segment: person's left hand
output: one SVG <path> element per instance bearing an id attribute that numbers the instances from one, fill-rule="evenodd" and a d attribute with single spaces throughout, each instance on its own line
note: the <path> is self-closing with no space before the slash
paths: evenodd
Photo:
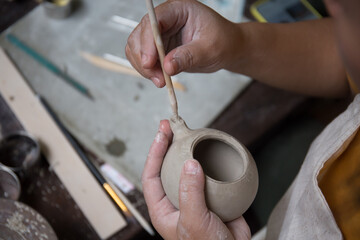
<path id="1" fill-rule="evenodd" d="M 160 124 L 159 130 L 150 149 L 142 177 L 143 191 L 153 225 L 159 233 L 165 239 L 194 239 L 199 240 L 224 239 L 229 240 L 233 239 L 242 240 L 250 240 L 251 236 L 249 228 L 244 218 L 241 217 L 225 224 L 221 221 L 219 217 L 208 209 L 206 205 L 204 193 L 205 177 L 200 164 L 195 160 L 186 160 L 181 174 L 179 192 L 179 210 L 173 206 L 167 197 L 163 189 L 160 177 L 161 166 L 168 147 L 172 140 L 172 133 L 168 121 L 163 120 Z"/>

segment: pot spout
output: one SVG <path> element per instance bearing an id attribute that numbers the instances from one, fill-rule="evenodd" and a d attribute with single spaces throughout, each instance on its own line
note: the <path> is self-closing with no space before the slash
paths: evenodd
<path id="1" fill-rule="evenodd" d="M 177 139 L 182 138 L 189 135 L 190 134 L 192 130 L 188 128 L 188 127 L 183 119 L 179 116 L 174 116 L 170 118 L 170 126 L 174 134 L 174 140 Z"/>

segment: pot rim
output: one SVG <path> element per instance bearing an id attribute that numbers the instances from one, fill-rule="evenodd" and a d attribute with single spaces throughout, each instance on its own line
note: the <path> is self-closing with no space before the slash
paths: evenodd
<path id="1" fill-rule="evenodd" d="M 221 184 L 223 185 L 228 184 L 232 184 L 240 182 L 246 177 L 246 173 L 248 169 L 249 165 L 249 157 L 248 155 L 250 154 L 246 148 L 238 141 L 233 137 L 232 136 L 220 131 L 213 129 L 216 133 L 212 134 L 200 135 L 194 139 L 192 143 L 190 148 L 191 156 L 194 160 L 194 150 L 198 144 L 202 141 L 209 139 L 217 140 L 222 142 L 229 146 L 234 150 L 240 155 L 244 165 L 243 170 L 240 175 L 239 177 L 232 181 L 223 181 L 217 180 L 211 177 L 204 173 L 206 180 L 216 184 Z M 222 133 L 219 136 L 218 133 Z"/>

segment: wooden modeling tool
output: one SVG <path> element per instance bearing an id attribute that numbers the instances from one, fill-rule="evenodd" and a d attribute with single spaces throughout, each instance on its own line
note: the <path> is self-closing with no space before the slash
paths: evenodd
<path id="1" fill-rule="evenodd" d="M 74 148 L 75 150 L 98 181 L 103 187 L 109 195 L 118 206 L 124 214 L 125 216 L 130 217 L 134 216 L 139 223 L 150 235 L 154 236 L 155 234 L 152 228 L 149 223 L 145 220 L 137 210 L 120 190 L 119 190 L 104 176 L 100 172 L 97 168 L 88 157 L 84 151 L 78 143 L 72 136 L 57 116 L 50 106 L 45 100 L 45 99 L 38 95 L 40 101 L 56 123 L 65 136 Z"/>
<path id="2" fill-rule="evenodd" d="M 165 53 L 164 46 L 162 41 L 160 32 L 158 24 L 156 17 L 154 8 L 152 0 L 146 0 L 146 3 L 148 11 L 152 29 L 155 43 L 157 48 L 163 73 L 165 80 L 166 86 L 168 90 L 169 97 L 172 110 L 175 118 L 179 119 L 177 102 L 176 97 L 173 86 L 172 81 L 169 75 L 165 72 L 164 67 L 164 63 Z"/>
<path id="3" fill-rule="evenodd" d="M 125 74 L 138 77 L 142 77 L 134 68 L 117 63 L 114 62 L 104 58 L 91 54 L 87 52 L 81 52 L 80 55 L 86 60 L 90 63 L 98 67 L 108 70 Z"/>
<path id="4" fill-rule="evenodd" d="M 47 59 L 41 55 L 33 49 L 20 40 L 15 36 L 11 34 L 7 34 L 6 39 L 12 44 L 27 54 L 47 69 L 62 79 L 77 90 L 78 91 L 93 101 L 93 97 L 88 89 L 80 83 L 78 82 L 62 71 L 60 69 Z"/>
<path id="5" fill-rule="evenodd" d="M 136 27 L 139 23 L 133 20 L 122 17 L 117 15 L 114 15 L 111 17 L 111 21 L 117 24 L 119 24 L 125 26 L 126 26 L 132 30 Z"/>
<path id="6" fill-rule="evenodd" d="M 141 78 L 143 78 L 143 76 L 138 73 L 131 65 L 127 60 L 110 54 L 105 54 L 104 57 L 100 57 L 87 52 L 80 52 L 80 54 L 85 60 L 94 65 L 100 68 L 124 74 Z M 187 90 L 185 86 L 174 78 L 173 83 L 173 87 L 178 90 L 184 92 Z"/>

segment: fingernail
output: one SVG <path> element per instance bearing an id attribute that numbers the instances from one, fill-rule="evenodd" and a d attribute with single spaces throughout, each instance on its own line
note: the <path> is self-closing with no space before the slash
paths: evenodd
<path id="1" fill-rule="evenodd" d="M 174 74 L 181 71 L 181 69 L 182 71 L 181 66 L 179 62 L 176 58 L 173 58 L 171 61 L 172 68 L 173 70 L 173 74 Z"/>
<path id="2" fill-rule="evenodd" d="M 143 65 L 145 65 L 148 61 L 148 56 L 146 54 L 142 54 L 141 58 L 142 64 Z"/>
<path id="3" fill-rule="evenodd" d="M 164 132 L 165 128 L 164 123 L 165 120 L 161 120 L 159 124 L 159 131 L 160 131 Z"/>
<path id="4" fill-rule="evenodd" d="M 178 71 L 178 64 L 175 58 L 174 58 L 169 61 L 170 62 L 165 62 L 165 63 L 164 67 L 169 75 L 173 75 L 177 73 Z"/>
<path id="5" fill-rule="evenodd" d="M 186 160 L 185 165 L 185 174 L 192 175 L 196 175 L 198 171 L 199 167 L 199 165 L 196 161 L 192 160 Z"/>
<path id="6" fill-rule="evenodd" d="M 151 77 L 150 80 L 158 87 L 162 86 L 161 85 L 160 79 L 156 77 Z"/>

